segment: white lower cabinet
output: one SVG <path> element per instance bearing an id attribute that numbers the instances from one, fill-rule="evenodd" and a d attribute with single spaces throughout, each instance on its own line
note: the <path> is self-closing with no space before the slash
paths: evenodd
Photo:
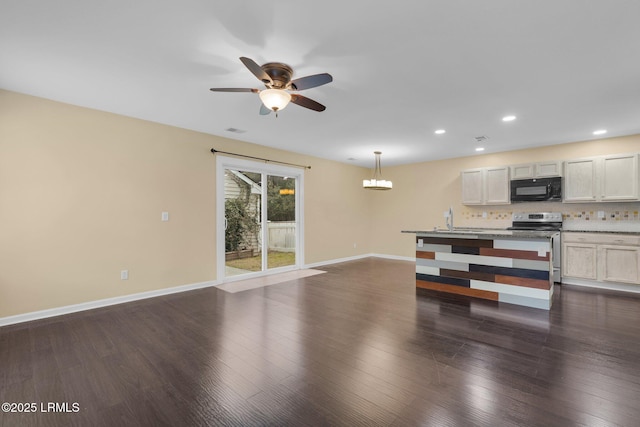
<path id="1" fill-rule="evenodd" d="M 628 246 L 598 245 L 598 269 L 600 273 L 600 280 L 612 282 L 616 282 L 634 284 L 640 284 L 640 248 Z"/>
<path id="2" fill-rule="evenodd" d="M 587 279 L 593 280 L 597 280 L 596 260 L 597 254 L 597 245 L 585 243 L 563 243 L 563 253 L 562 258 L 563 262 L 562 271 L 563 276 Z"/>
<path id="3" fill-rule="evenodd" d="M 579 233 L 563 232 L 562 237 L 562 276 L 570 278 L 594 280 L 606 282 L 629 284 L 640 284 L 640 236 L 636 235 L 597 233 Z"/>

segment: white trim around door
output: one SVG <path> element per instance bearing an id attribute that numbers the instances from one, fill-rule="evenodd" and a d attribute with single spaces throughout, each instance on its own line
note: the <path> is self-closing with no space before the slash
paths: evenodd
<path id="1" fill-rule="evenodd" d="M 279 165 L 272 163 L 266 163 L 224 156 L 216 154 L 216 262 L 218 283 L 245 279 L 270 274 L 301 269 L 304 265 L 304 169 L 300 168 Z M 296 185 L 294 194 L 296 211 L 295 265 L 291 266 L 268 269 L 258 272 L 226 277 L 225 268 L 225 169 L 232 169 L 295 178 Z M 262 223 L 266 224 L 267 209 L 263 208 L 261 213 L 262 217 Z M 266 186 L 262 187 L 263 207 L 266 203 Z M 263 246 L 267 240 L 265 237 L 266 227 L 263 227 Z"/>

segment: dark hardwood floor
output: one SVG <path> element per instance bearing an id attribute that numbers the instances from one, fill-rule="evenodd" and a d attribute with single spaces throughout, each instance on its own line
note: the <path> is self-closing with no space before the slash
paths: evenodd
<path id="1" fill-rule="evenodd" d="M 565 286 L 557 287 L 551 312 L 415 290 L 414 263 L 371 258 L 321 268 L 328 273 L 231 295 L 214 287 L 7 327 L 0 328 L 0 402 L 37 403 L 36 413 L 0 413 L 0 426 L 178 426 L 203 425 L 240 426 L 282 425 L 409 426 L 510 426 L 640 426 L 640 296 Z M 67 404 L 70 412 L 42 411 L 50 403 Z"/>

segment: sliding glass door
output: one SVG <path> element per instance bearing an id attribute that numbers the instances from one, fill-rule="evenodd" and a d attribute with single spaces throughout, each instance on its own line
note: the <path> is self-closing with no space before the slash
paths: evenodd
<path id="1" fill-rule="evenodd" d="M 251 272 L 262 271 L 262 221 L 261 217 L 262 207 L 262 201 L 261 174 L 244 170 L 238 170 L 230 168 L 224 168 L 224 208 L 225 276 L 233 276 Z"/>
<path id="2" fill-rule="evenodd" d="M 302 264 L 301 253 L 302 232 L 301 193 L 303 175 L 301 169 L 286 167 L 219 156 L 217 160 L 217 193 L 218 277 L 227 280 L 251 277 L 278 271 L 284 271 L 300 268 Z"/>
<path id="3" fill-rule="evenodd" d="M 267 218 L 266 235 L 265 234 L 267 251 L 266 262 L 266 268 L 271 269 L 296 265 L 296 237 L 297 233 L 296 218 L 296 178 L 287 176 L 266 175 L 267 205 L 266 214 Z"/>

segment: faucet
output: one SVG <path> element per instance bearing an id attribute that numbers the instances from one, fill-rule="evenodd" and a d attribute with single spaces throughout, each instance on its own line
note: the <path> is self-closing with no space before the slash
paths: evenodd
<path id="1" fill-rule="evenodd" d="M 446 225 L 449 231 L 452 231 L 454 227 L 453 222 L 453 210 L 451 206 L 450 206 L 446 216 L 445 215 Z"/>

